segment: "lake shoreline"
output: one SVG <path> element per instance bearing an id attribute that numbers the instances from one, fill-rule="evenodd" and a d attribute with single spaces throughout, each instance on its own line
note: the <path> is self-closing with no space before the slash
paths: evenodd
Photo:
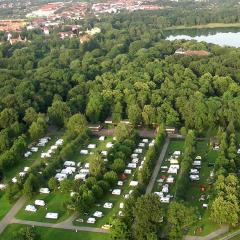
<path id="1" fill-rule="evenodd" d="M 203 25 L 186 26 L 180 25 L 182 26 L 176 26 L 165 28 L 164 31 L 173 30 L 177 30 L 194 29 L 206 29 L 223 28 L 240 28 L 240 23 L 227 23 L 229 24 L 221 23 L 211 23 Z"/>

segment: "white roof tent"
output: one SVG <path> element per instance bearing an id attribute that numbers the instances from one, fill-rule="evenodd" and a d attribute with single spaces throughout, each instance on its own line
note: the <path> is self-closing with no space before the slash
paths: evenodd
<path id="1" fill-rule="evenodd" d="M 58 219 L 58 213 L 47 213 L 45 217 L 45 218 L 50 219 Z"/>
<path id="2" fill-rule="evenodd" d="M 32 212 L 36 212 L 37 210 L 35 206 L 33 205 L 28 205 L 25 207 L 25 211 Z"/>
<path id="3" fill-rule="evenodd" d="M 76 163 L 73 161 L 65 161 L 64 164 L 64 166 L 69 167 L 75 167 Z"/>
<path id="4" fill-rule="evenodd" d="M 39 192 L 45 194 L 49 194 L 50 192 L 49 188 L 40 188 Z"/>
<path id="5" fill-rule="evenodd" d="M 121 195 L 121 189 L 114 189 L 112 192 L 113 195 Z"/>
<path id="6" fill-rule="evenodd" d="M 45 201 L 43 200 L 35 200 L 34 204 L 37 206 L 45 206 Z"/>
<path id="7" fill-rule="evenodd" d="M 111 209 L 113 207 L 113 203 L 107 202 L 105 204 L 104 202 L 103 208 Z"/>
<path id="8" fill-rule="evenodd" d="M 94 218 L 88 218 L 87 223 L 92 224 L 94 224 L 96 221 L 96 219 Z"/>
<path id="9" fill-rule="evenodd" d="M 81 149 L 80 154 L 84 155 L 88 155 L 89 154 L 88 150 L 82 150 Z"/>
<path id="10" fill-rule="evenodd" d="M 86 147 L 89 149 L 95 149 L 96 148 L 96 144 L 90 144 Z"/>

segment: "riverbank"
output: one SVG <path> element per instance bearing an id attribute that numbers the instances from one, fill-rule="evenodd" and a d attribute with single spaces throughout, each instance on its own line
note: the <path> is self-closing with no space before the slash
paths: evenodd
<path id="1" fill-rule="evenodd" d="M 240 28 L 240 23 L 211 23 L 203 25 L 186 26 L 182 25 L 178 26 L 174 26 L 163 29 L 165 30 L 176 30 L 193 29 L 205 29 L 222 28 Z"/>

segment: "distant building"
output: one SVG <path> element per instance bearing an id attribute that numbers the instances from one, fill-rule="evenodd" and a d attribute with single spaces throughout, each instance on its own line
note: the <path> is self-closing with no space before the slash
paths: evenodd
<path id="1" fill-rule="evenodd" d="M 182 48 L 180 48 L 176 50 L 175 53 L 177 55 L 193 56 L 206 56 L 210 55 L 210 52 L 203 50 L 185 50 Z"/>

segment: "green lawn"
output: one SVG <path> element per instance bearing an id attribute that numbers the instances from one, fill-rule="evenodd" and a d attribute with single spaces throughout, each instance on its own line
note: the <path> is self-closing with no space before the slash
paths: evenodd
<path id="1" fill-rule="evenodd" d="M 220 226 L 214 223 L 210 220 L 210 216 L 209 209 L 202 208 L 202 204 L 205 203 L 209 204 L 211 200 L 212 186 L 210 183 L 211 181 L 210 177 L 210 173 L 213 169 L 213 167 L 209 167 L 208 164 L 209 162 L 214 163 L 217 157 L 217 151 L 213 151 L 208 145 L 208 141 L 202 141 L 197 143 L 196 154 L 202 156 L 202 167 L 200 171 L 200 181 L 191 182 L 191 184 L 187 193 L 186 199 L 189 205 L 194 207 L 197 209 L 199 217 L 202 218 L 189 230 L 189 235 L 193 235 L 195 234 L 200 236 L 204 236 L 218 229 Z M 209 200 L 203 201 L 199 201 L 201 195 L 210 196 Z"/>
<path id="2" fill-rule="evenodd" d="M 64 202 L 70 199 L 70 194 L 66 194 L 62 193 L 59 190 L 59 192 L 47 194 L 40 194 L 34 198 L 34 200 L 32 200 L 26 203 L 24 207 L 17 213 L 16 218 L 24 220 L 36 221 L 43 222 L 48 222 L 53 223 L 60 222 L 66 219 L 70 216 L 66 211 L 63 206 Z M 25 206 L 29 204 L 34 204 L 35 199 L 44 200 L 47 206 L 43 207 L 38 207 L 38 208 L 37 212 L 29 212 L 25 211 Z M 45 219 L 45 216 L 47 212 L 54 212 L 59 213 L 59 216 L 58 220 Z"/>
<path id="3" fill-rule="evenodd" d="M 11 205 L 7 199 L 5 194 L 1 195 L 0 196 L 0 220 L 4 217 L 6 213 L 10 210 L 11 206 Z"/>
<path id="4" fill-rule="evenodd" d="M 86 232 L 77 232 L 68 230 L 56 229 L 39 227 L 35 227 L 35 229 L 41 240 L 51 240 L 55 239 L 60 240 L 110 240 L 110 236 L 107 234 L 94 233 Z M 21 228 L 26 226 L 15 224 L 10 224 L 4 231 L 0 236 L 0 240 L 12 240 L 12 236 L 14 232 L 18 231 Z"/>
<path id="5" fill-rule="evenodd" d="M 80 150 L 85 149 L 87 149 L 88 144 L 96 144 L 96 148 L 94 149 L 88 149 L 90 153 L 90 151 L 91 151 L 95 153 L 98 152 L 102 152 L 100 151 L 106 150 L 106 144 L 109 142 L 113 142 L 113 138 L 110 136 L 106 137 L 104 141 L 99 141 L 98 138 L 100 137 L 96 137 L 94 136 L 90 138 L 87 144 L 83 147 L 79 146 L 76 151 L 73 155 L 71 159 L 72 161 L 79 162 L 87 162 L 89 155 L 82 155 L 80 154 Z"/>
<path id="6" fill-rule="evenodd" d="M 20 172 L 23 171 L 24 167 L 29 167 L 33 165 L 35 163 L 41 161 L 41 153 L 48 150 L 49 149 L 51 145 L 53 145 L 56 141 L 62 134 L 61 130 L 57 132 L 52 132 L 49 134 L 47 134 L 45 135 L 51 137 L 51 140 L 43 147 L 39 147 L 39 151 L 35 153 L 32 154 L 29 158 L 25 158 L 23 157 L 22 161 L 16 166 L 15 166 L 10 170 L 4 173 L 4 181 L 8 181 L 12 179 L 14 177 Z"/>

